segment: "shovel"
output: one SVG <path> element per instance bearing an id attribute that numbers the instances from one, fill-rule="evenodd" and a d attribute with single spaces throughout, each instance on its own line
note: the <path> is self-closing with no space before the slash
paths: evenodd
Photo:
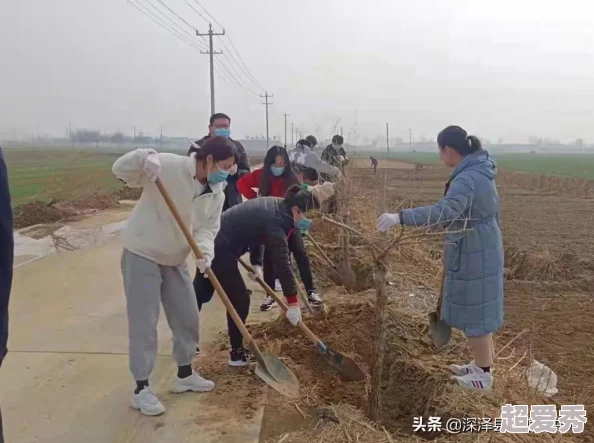
<path id="1" fill-rule="evenodd" d="M 338 286 L 354 287 L 356 282 L 354 274 L 347 262 L 346 266 L 346 270 L 343 266 L 340 270 L 337 266 L 327 255 L 320 245 L 313 239 L 309 233 L 307 233 L 307 238 L 322 255 L 325 260 L 332 268 L 329 274 L 329 278 Z"/>
<path id="2" fill-rule="evenodd" d="M 274 389 L 281 394 L 290 398 L 299 398 L 299 384 L 295 375 L 276 357 L 269 353 L 262 353 L 238 315 L 236 311 L 212 270 L 207 268 L 206 273 L 225 306 L 227 311 L 240 331 L 244 339 L 248 342 L 248 346 L 252 351 L 257 361 L 255 372 L 257 376 Z M 174 203 L 160 180 L 156 180 L 156 185 L 189 244 L 195 256 L 200 260 L 204 257 L 180 215 Z"/>
<path id="3" fill-rule="evenodd" d="M 338 372 L 347 379 L 353 381 L 365 380 L 365 374 L 353 359 L 329 348 L 301 321 L 297 325 L 313 343 L 316 347 L 326 358 L 329 364 Z M 270 297 L 277 302 L 285 313 L 289 309 L 286 304 L 259 276 L 256 280 Z M 239 262 L 248 272 L 253 274 L 253 269 L 240 257 Z"/>
<path id="4" fill-rule="evenodd" d="M 451 337 L 451 327 L 441 319 L 441 310 L 444 290 L 445 276 L 445 268 L 442 272 L 442 277 L 438 302 L 436 307 L 436 311 L 429 313 L 429 322 L 431 338 L 436 348 L 439 349 L 448 343 Z"/>

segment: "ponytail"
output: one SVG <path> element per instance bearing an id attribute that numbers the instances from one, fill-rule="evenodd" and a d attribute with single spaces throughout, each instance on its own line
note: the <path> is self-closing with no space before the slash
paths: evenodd
<path id="1" fill-rule="evenodd" d="M 472 135 L 467 137 L 470 147 L 470 153 L 478 152 L 482 149 L 482 145 L 479 139 L 475 136 Z"/>
<path id="2" fill-rule="evenodd" d="M 320 205 L 319 201 L 310 191 L 306 191 L 302 189 L 300 185 L 295 185 L 290 187 L 287 191 L 284 201 L 289 207 L 297 206 L 301 212 L 305 212 L 309 210 L 315 209 L 319 209 Z"/>

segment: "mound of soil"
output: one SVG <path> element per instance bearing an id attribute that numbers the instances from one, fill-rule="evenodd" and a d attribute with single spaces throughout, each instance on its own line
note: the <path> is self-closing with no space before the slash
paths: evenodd
<path id="1" fill-rule="evenodd" d="M 573 280 L 581 278 L 582 274 L 589 265 L 586 261 L 581 261 L 575 254 L 567 253 L 555 254 L 548 250 L 534 252 L 530 252 L 517 248 L 509 246 L 505 248 L 505 257 L 506 277 L 509 280 L 518 280 L 546 282 L 561 282 Z"/>
<path id="2" fill-rule="evenodd" d="M 13 208 L 13 219 L 14 229 L 19 229 L 39 224 L 47 224 L 54 223 L 65 220 L 93 211 L 104 210 L 118 206 L 120 200 L 138 200 L 142 192 L 142 189 L 134 189 L 125 187 L 110 194 L 100 193 L 94 193 L 84 198 L 73 200 L 53 200 L 47 203 L 39 201 L 29 203 Z"/>
<path id="3" fill-rule="evenodd" d="M 476 441 L 476 435 L 450 436 L 437 433 L 412 435 L 413 417 L 440 416 L 444 421 L 450 418 L 499 418 L 501 404 L 515 397 L 520 403 L 533 398 L 524 388 L 525 383 L 521 382 L 522 364 L 510 369 L 516 361 L 497 361 L 495 377 L 498 383 L 491 394 L 472 395 L 449 382 L 448 364 L 469 361 L 471 357 L 466 351 L 464 336 L 455 332 L 449 345 L 440 353 L 436 353 L 428 336 L 427 319 L 416 312 L 391 304 L 389 308 L 388 346 L 384 365 L 383 394 L 383 426 L 392 433 L 392 442 L 414 441 L 418 438 L 433 439 L 440 437 L 444 441 Z M 251 327 L 252 332 L 257 340 L 280 350 L 280 355 L 297 376 L 300 382 L 301 395 L 300 408 L 312 416 L 321 408 L 346 407 L 363 412 L 367 410 L 370 381 L 349 382 L 341 378 L 316 351 L 308 340 L 300 336 L 281 317 L 278 321 Z M 332 296 L 333 305 L 323 319 L 306 318 L 307 323 L 311 330 L 322 338 L 327 346 L 352 356 L 368 375 L 372 359 L 371 333 L 374 325 L 373 293 L 369 291 L 352 298 L 338 300 Z M 289 437 L 285 441 L 297 442 L 318 441 L 319 434 L 334 424 L 312 426 L 311 421 L 303 420 L 303 426 L 298 432 L 274 426 L 272 431 L 265 430 L 262 441 L 277 441 L 286 433 Z M 274 411 L 285 411 L 286 400 L 279 397 L 273 404 Z M 332 441 L 350 441 L 339 426 Z M 359 441 L 381 441 L 376 433 L 373 438 Z M 300 437 L 292 440 L 292 434 Z"/>

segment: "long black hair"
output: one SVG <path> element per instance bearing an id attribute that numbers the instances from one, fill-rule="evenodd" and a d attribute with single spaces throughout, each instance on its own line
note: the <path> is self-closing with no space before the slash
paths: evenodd
<path id="1" fill-rule="evenodd" d="M 465 156 L 482 150 L 482 146 L 480 140 L 475 136 L 469 136 L 467 132 L 462 128 L 458 126 L 448 126 L 438 134 L 437 141 L 440 149 L 444 149 L 448 146 L 458 152 L 460 155 Z"/>
<path id="2" fill-rule="evenodd" d="M 294 206 L 297 206 L 301 212 L 305 212 L 309 210 L 316 209 L 320 209 L 320 203 L 318 199 L 312 192 L 303 190 L 299 185 L 295 185 L 290 187 L 287 191 L 284 201 L 288 206 L 290 208 Z"/>
<path id="3" fill-rule="evenodd" d="M 259 186 L 259 190 L 260 196 L 270 196 L 271 190 L 271 182 L 274 177 L 271 171 L 271 166 L 275 164 L 277 155 L 283 157 L 285 165 L 283 173 L 281 176 L 283 180 L 283 186 L 284 190 L 288 190 L 291 186 L 300 184 L 299 183 L 298 177 L 291 167 L 287 151 L 283 147 L 277 146 L 273 146 L 268 151 L 264 159 L 263 166 L 263 171 Z"/>

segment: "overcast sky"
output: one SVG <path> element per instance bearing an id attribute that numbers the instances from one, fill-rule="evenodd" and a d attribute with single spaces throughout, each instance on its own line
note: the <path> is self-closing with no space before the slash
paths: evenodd
<path id="1" fill-rule="evenodd" d="M 329 137 L 336 120 L 350 138 L 383 134 L 388 121 L 393 135 L 408 139 L 408 127 L 414 136 L 434 139 L 440 128 L 455 123 L 480 136 L 524 143 L 532 135 L 570 141 L 578 137 L 594 142 L 594 5 L 591 1 L 574 0 L 564 3 L 557 0 L 405 0 L 199 0 L 224 27 L 257 82 L 275 96 L 270 110 L 271 134 L 283 135 L 282 112 L 305 132 Z M 205 133 L 210 112 L 208 57 L 154 23 L 125 0 L 1 0 L 0 8 L 0 132 L 17 131 L 63 135 L 66 125 L 132 133 L 132 126 L 156 136 L 162 124 L 164 134 L 196 137 Z M 230 114 L 235 137 L 265 133 L 264 107 L 256 96 L 264 91 L 240 73 L 221 41 L 231 50 L 230 40 L 216 37 L 215 46 L 226 54 L 218 57 L 236 76 L 242 87 L 222 76 L 216 66 L 216 110 Z M 204 14 L 195 0 L 161 0 L 194 27 L 206 32 L 208 23 L 189 7 L 188 3 Z M 190 37 L 192 30 L 168 12 L 158 0 L 131 0 L 156 14 L 156 7 L 171 17 Z M 187 39 L 205 45 L 196 36 Z"/>

